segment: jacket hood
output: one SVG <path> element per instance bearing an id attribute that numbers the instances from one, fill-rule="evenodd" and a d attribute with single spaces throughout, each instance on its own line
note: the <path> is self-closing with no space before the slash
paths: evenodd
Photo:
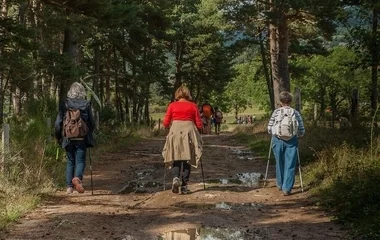
<path id="1" fill-rule="evenodd" d="M 88 100 L 82 99 L 67 98 L 66 101 L 68 109 L 69 108 L 84 110 L 86 110 L 87 106 L 91 103 Z"/>

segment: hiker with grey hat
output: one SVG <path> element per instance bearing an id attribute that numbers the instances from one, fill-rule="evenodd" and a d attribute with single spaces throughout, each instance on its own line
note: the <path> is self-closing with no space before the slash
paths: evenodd
<path id="1" fill-rule="evenodd" d="M 82 184 L 83 174 L 86 164 L 86 152 L 87 148 L 94 147 L 95 144 L 93 136 L 93 132 L 95 128 L 95 123 L 92 112 L 90 101 L 86 100 L 87 95 L 84 86 L 78 82 L 74 82 L 71 86 L 67 94 L 67 97 L 61 105 L 60 103 L 59 111 L 55 123 L 55 135 L 58 142 L 66 151 L 67 164 L 66 165 L 66 177 L 67 193 L 70 194 L 75 190 L 81 194 L 85 191 Z"/>
<path id="2" fill-rule="evenodd" d="M 286 196 L 290 194 L 294 185 L 296 167 L 298 156 L 298 138 L 302 137 L 305 133 L 305 130 L 302 118 L 298 111 L 290 107 L 293 98 L 291 93 L 285 91 L 280 93 L 279 98 L 281 105 L 281 107 L 274 110 L 269 121 L 268 127 L 268 131 L 272 136 L 271 145 L 276 161 L 276 184 L 279 190 Z"/>

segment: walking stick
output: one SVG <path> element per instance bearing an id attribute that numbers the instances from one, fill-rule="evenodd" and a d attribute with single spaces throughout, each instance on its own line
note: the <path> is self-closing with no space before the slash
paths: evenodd
<path id="1" fill-rule="evenodd" d="M 164 173 L 164 180 L 163 184 L 164 184 L 163 188 L 164 192 L 166 189 L 166 181 L 167 169 L 164 163 L 165 172 Z"/>
<path id="2" fill-rule="evenodd" d="M 271 150 L 273 149 L 271 149 L 273 138 L 271 138 L 271 140 L 269 148 L 268 158 L 267 163 L 265 176 L 264 183 L 263 187 L 265 188 L 267 180 L 268 171 L 269 167 L 269 163 L 271 155 Z"/>
<path id="3" fill-rule="evenodd" d="M 93 179 L 92 164 L 91 151 L 89 147 L 88 152 L 89 150 L 89 154 L 90 170 L 90 174 L 91 190 L 91 195 L 93 195 Z"/>
<path id="4" fill-rule="evenodd" d="M 201 168 L 202 175 L 204 186 L 204 190 L 206 190 L 205 180 L 204 175 L 203 166 L 202 161 L 200 158 Z"/>
<path id="5" fill-rule="evenodd" d="M 299 153 L 298 147 L 297 146 L 297 151 L 298 163 L 299 169 L 300 179 L 301 187 L 301 191 L 304 192 L 303 185 L 302 175 L 301 170 L 300 158 Z"/>

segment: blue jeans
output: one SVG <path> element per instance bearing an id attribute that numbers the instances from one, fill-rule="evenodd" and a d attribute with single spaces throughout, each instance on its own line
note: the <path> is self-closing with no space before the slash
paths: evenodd
<path id="1" fill-rule="evenodd" d="M 85 141 L 79 140 L 80 141 L 75 140 L 74 141 L 70 141 L 70 142 L 66 147 L 67 162 L 66 169 L 66 185 L 69 187 L 73 187 L 72 180 L 74 177 L 78 177 L 81 181 L 83 178 L 83 173 L 85 168 L 86 162 L 86 146 Z"/>
<path id="2" fill-rule="evenodd" d="M 295 179 L 295 175 L 297 160 L 298 154 L 297 156 L 298 146 L 298 138 L 294 137 L 287 141 L 285 141 L 273 136 L 272 139 L 272 147 L 273 151 L 276 161 L 276 183 L 278 188 L 285 192 L 291 192 L 294 185 Z"/>

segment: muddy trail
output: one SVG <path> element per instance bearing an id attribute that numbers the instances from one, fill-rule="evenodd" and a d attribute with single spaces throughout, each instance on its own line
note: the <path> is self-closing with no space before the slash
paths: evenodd
<path id="1" fill-rule="evenodd" d="M 189 188 L 191 192 L 187 195 L 173 194 L 171 190 L 172 173 L 167 171 L 166 184 L 164 191 L 164 171 L 161 153 L 164 142 L 164 138 L 143 141 L 119 151 L 102 155 L 99 161 L 93 162 L 94 191 L 91 195 L 89 173 L 85 174 L 84 186 L 87 191 L 83 194 L 74 193 L 67 196 L 65 192 L 60 192 L 44 201 L 38 208 L 13 225 L 5 232 L 0 232 L 0 239 L 124 239 L 128 240 L 141 239 L 145 240 L 206 239 L 349 239 L 347 232 L 338 224 L 330 221 L 330 216 L 313 205 L 306 192 L 302 193 L 299 185 L 298 178 L 292 195 L 283 197 L 274 184 L 274 165 L 269 168 L 269 184 L 262 189 L 262 179 L 265 172 L 266 160 L 248 150 L 245 146 L 235 141 L 233 135 L 205 136 L 205 142 L 203 160 L 204 175 L 206 180 L 206 191 L 202 182 L 201 168 L 192 169 Z"/>

